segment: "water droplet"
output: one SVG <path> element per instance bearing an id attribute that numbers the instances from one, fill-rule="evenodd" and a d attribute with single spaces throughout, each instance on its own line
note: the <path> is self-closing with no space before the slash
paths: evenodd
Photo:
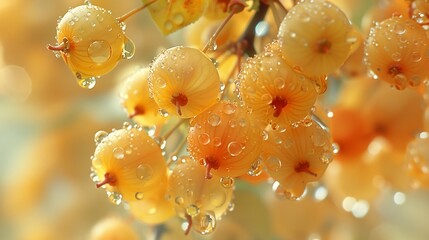
<path id="1" fill-rule="evenodd" d="M 263 167 L 261 159 L 257 159 L 250 167 L 249 171 L 248 169 L 248 174 L 251 176 L 258 176 L 262 173 L 263 169 Z"/>
<path id="2" fill-rule="evenodd" d="M 215 127 L 219 125 L 220 125 L 221 121 L 221 119 L 219 115 L 214 113 L 212 113 L 208 118 L 208 122 L 211 126 Z"/>
<path id="3" fill-rule="evenodd" d="M 230 177 L 221 177 L 220 180 L 220 182 L 224 188 L 232 188 L 234 185 L 234 178 Z"/>
<path id="4" fill-rule="evenodd" d="M 180 13 L 178 13 L 174 15 L 172 20 L 176 25 L 180 25 L 184 23 L 184 19 L 185 20 L 183 15 Z"/>
<path id="5" fill-rule="evenodd" d="M 280 89 L 284 88 L 285 84 L 285 80 L 282 78 L 276 78 L 275 80 L 274 78 L 274 83 L 277 88 Z"/>
<path id="6" fill-rule="evenodd" d="M 199 207 L 193 204 L 190 205 L 185 209 L 187 214 L 191 216 L 191 217 L 195 217 L 196 216 L 200 213 L 200 209 L 198 208 Z"/>
<path id="7" fill-rule="evenodd" d="M 272 96 L 269 94 L 265 94 L 261 96 L 261 101 L 266 104 L 271 104 L 272 100 Z"/>
<path id="8" fill-rule="evenodd" d="M 203 133 L 199 135 L 198 138 L 199 143 L 203 144 L 201 145 L 206 145 L 210 143 L 210 137 L 207 133 Z"/>
<path id="9" fill-rule="evenodd" d="M 329 164 L 333 159 L 333 153 L 329 151 L 327 151 L 323 153 L 321 157 L 321 161 L 326 164 Z"/>
<path id="10" fill-rule="evenodd" d="M 108 198 L 113 204 L 118 205 L 122 203 L 122 196 L 121 194 L 117 192 L 113 192 L 107 191 Z"/>
<path id="11" fill-rule="evenodd" d="M 236 110 L 236 108 L 234 104 L 228 103 L 224 105 L 223 108 L 223 113 L 227 114 L 228 115 L 234 114 Z"/>
<path id="12" fill-rule="evenodd" d="M 184 198 L 180 196 L 177 196 L 175 199 L 175 203 L 178 205 L 182 205 L 184 202 Z"/>
<path id="13" fill-rule="evenodd" d="M 300 14 L 299 19 L 303 22 L 309 22 L 311 19 L 310 15 L 308 13 L 304 12 Z"/>
<path id="14" fill-rule="evenodd" d="M 156 79 L 156 87 L 160 88 L 164 88 L 166 87 L 166 83 L 165 79 L 159 77 L 159 78 Z"/>
<path id="15" fill-rule="evenodd" d="M 214 137 L 213 141 L 213 145 L 216 147 L 219 147 L 222 143 L 221 139 L 218 137 Z"/>
<path id="16" fill-rule="evenodd" d="M 120 160 L 124 158 L 125 152 L 123 148 L 121 147 L 117 147 L 113 149 L 113 154 L 116 159 Z"/>
<path id="17" fill-rule="evenodd" d="M 136 169 L 136 174 L 137 178 L 143 181 L 147 181 L 148 180 L 152 177 L 153 173 L 153 171 L 152 167 L 146 164 L 140 164 Z"/>
<path id="18" fill-rule="evenodd" d="M 411 58 L 413 62 L 417 62 L 421 61 L 422 57 L 422 55 L 418 52 L 414 52 L 411 54 Z"/>
<path id="19" fill-rule="evenodd" d="M 267 169 L 270 171 L 274 171 L 275 172 L 279 171 L 282 165 L 281 160 L 275 156 L 271 156 L 263 162 L 265 163 Z"/>
<path id="20" fill-rule="evenodd" d="M 405 33 L 406 31 L 406 29 L 404 25 L 400 23 L 396 23 L 393 27 L 393 31 L 397 34 L 401 35 Z"/>
<path id="21" fill-rule="evenodd" d="M 144 198 L 144 194 L 141 192 L 136 192 L 135 197 L 136 200 L 142 200 Z"/>
<path id="22" fill-rule="evenodd" d="M 325 136 L 322 131 L 318 130 L 316 130 L 310 137 L 313 143 L 316 147 L 320 147 L 324 145 L 325 145 L 327 138 L 326 140 Z"/>
<path id="23" fill-rule="evenodd" d="M 407 84 L 408 80 L 407 82 L 407 77 L 403 74 L 397 74 L 393 77 L 394 83 L 395 81 L 395 86 L 398 90 L 402 90 L 406 88 Z"/>
<path id="24" fill-rule="evenodd" d="M 397 61 L 401 61 L 402 57 L 400 53 L 398 52 L 393 52 L 391 56 L 393 60 L 399 62 Z"/>
<path id="25" fill-rule="evenodd" d="M 243 150 L 244 147 L 243 144 L 240 143 L 235 141 L 232 141 L 228 144 L 227 149 L 229 154 L 234 157 L 239 155 Z"/>
<path id="26" fill-rule="evenodd" d="M 122 58 L 125 59 L 130 59 L 134 56 L 135 52 L 135 45 L 133 41 L 127 38 L 125 38 L 124 44 L 122 52 Z"/>
<path id="27" fill-rule="evenodd" d="M 155 141 L 160 148 L 161 149 L 165 149 L 166 145 L 166 140 L 162 137 L 157 137 L 153 139 L 155 140 Z"/>
<path id="28" fill-rule="evenodd" d="M 98 41 L 93 41 L 89 46 L 87 50 L 89 56 L 92 60 L 93 61 L 98 64 L 102 64 L 109 60 L 111 56 L 111 52 L 112 52 L 110 44 L 106 41 L 100 40 L 96 40 Z"/>
<path id="29" fill-rule="evenodd" d="M 269 33 L 270 25 L 265 21 L 261 21 L 255 26 L 255 30 L 256 36 L 261 37 L 265 36 Z"/>
<path id="30" fill-rule="evenodd" d="M 95 87 L 96 83 L 96 77 L 90 77 L 86 78 L 82 78 L 84 79 L 77 78 L 77 82 L 79 85 L 81 87 L 85 89 L 91 89 Z M 80 76 L 80 73 L 76 73 L 76 76 Z"/>
<path id="31" fill-rule="evenodd" d="M 340 151 L 340 148 L 338 144 L 337 143 L 333 143 L 332 146 L 332 151 L 335 155 L 336 154 Z"/>
<path id="32" fill-rule="evenodd" d="M 94 136 L 94 141 L 96 144 L 96 145 L 100 144 L 103 140 L 104 139 L 108 136 L 108 133 L 104 131 L 98 131 Z"/>
<path id="33" fill-rule="evenodd" d="M 215 230 L 216 224 L 216 220 L 214 212 L 208 211 L 198 216 L 194 219 L 194 229 L 198 232 L 203 235 L 211 233 Z"/>
<path id="34" fill-rule="evenodd" d="M 235 209 L 235 204 L 232 202 L 230 202 L 227 209 L 230 213 L 231 212 Z"/>

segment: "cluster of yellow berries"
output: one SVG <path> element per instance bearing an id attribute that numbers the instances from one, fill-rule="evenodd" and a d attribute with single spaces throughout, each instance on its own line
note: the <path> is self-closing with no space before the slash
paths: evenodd
<path id="1" fill-rule="evenodd" d="M 328 1 L 320 0 L 304 0 L 290 8 L 280 25 L 277 35 L 257 53 L 242 61 L 250 40 L 239 38 L 234 43 L 209 40 L 209 46 L 202 51 L 191 47 L 178 46 L 162 51 L 148 67 L 140 69 L 125 81 L 120 93 L 123 107 L 136 125 L 125 123 L 122 128 L 109 133 L 101 131 L 95 135 L 96 149 L 92 159 L 92 179 L 98 188 L 104 188 L 110 200 L 116 204 L 127 202 L 130 211 L 137 219 L 149 224 L 162 223 L 176 215 L 186 221 L 185 234 L 192 229 L 202 234 L 210 233 L 215 229 L 216 223 L 228 210 L 233 197 L 235 179 L 250 177 L 259 181 L 269 180 L 278 195 L 291 199 L 300 199 L 308 183 L 319 180 L 341 146 L 340 158 L 361 154 L 376 135 L 382 135 L 389 139 L 389 123 L 377 117 L 384 109 L 373 104 L 366 114 L 372 114 L 373 122 L 368 121 L 360 112 L 340 107 L 330 112 L 330 119 L 316 107 L 319 96 L 326 92 L 328 75 L 334 74 L 346 61 L 362 50 L 373 78 L 384 80 L 401 91 L 409 86 L 418 87 L 428 78 L 429 44 L 426 29 L 428 6 L 425 1 L 413 1 L 410 12 L 413 17 L 394 16 L 376 24 L 371 30 L 365 47 L 360 47 L 362 39 L 341 9 Z M 114 18 L 110 12 L 90 4 L 71 9 L 58 23 L 57 36 L 58 45 L 48 47 L 60 53 L 82 87 L 93 88 L 96 77 L 107 73 L 114 68 L 120 59 L 130 58 L 134 51 L 132 43 L 125 35 L 121 19 Z M 409 169 L 421 186 L 429 186 L 428 163 L 427 142 L 428 134 L 422 133 L 408 147 Z M 206 15 L 213 19 L 242 14 L 233 6 L 241 1 L 202 1 L 196 8 L 210 2 Z M 166 17 L 165 21 L 158 19 L 168 33 L 174 22 L 179 27 L 185 20 L 184 15 L 164 16 L 159 7 L 169 3 L 160 0 L 154 3 L 152 13 Z M 217 48 L 237 54 L 238 58 L 228 62 L 232 67 L 222 68 L 211 55 Z M 173 128 L 168 134 L 160 135 L 162 126 Z M 260 5 L 273 4 L 278 1 L 258 1 Z M 225 68 L 230 74 L 224 74 Z"/>

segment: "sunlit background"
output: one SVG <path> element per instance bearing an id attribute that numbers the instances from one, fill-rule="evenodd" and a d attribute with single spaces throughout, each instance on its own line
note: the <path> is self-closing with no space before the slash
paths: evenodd
<path id="1" fill-rule="evenodd" d="M 93 135 L 98 131 L 121 127 L 128 117 L 120 105 L 117 85 L 140 66 L 147 66 L 160 49 L 185 43 L 185 29 L 166 37 L 159 31 L 146 11 L 127 20 L 127 35 L 136 45 L 136 53 L 132 60 L 122 60 L 115 70 L 99 79 L 93 90 L 79 88 L 74 77 L 62 60 L 46 49 L 46 45 L 55 41 L 57 19 L 71 7 L 82 4 L 84 0 L 0 0 L 0 239 L 40 240 L 59 239 L 88 239 L 94 226 L 106 217 L 117 216 L 130 223 L 142 239 L 244 239 L 330 239 L 353 240 L 357 239 L 386 240 L 412 239 L 419 240 L 429 239 L 427 219 L 429 215 L 429 191 L 413 188 L 406 171 L 402 167 L 404 150 L 383 149 L 383 139 L 370 143 L 367 156 L 362 161 L 338 162 L 334 161 L 329 167 L 322 181 L 309 186 L 301 201 L 279 199 L 268 183 L 254 185 L 244 181 L 237 181 L 233 210 L 219 222 L 215 233 L 205 237 L 195 234 L 185 237 L 180 226 L 182 220 L 174 219 L 161 226 L 148 226 L 133 219 L 122 207 L 111 204 L 103 191 L 97 190 L 89 177 L 91 163 L 90 158 L 95 148 Z M 336 0 L 358 28 L 371 23 L 365 18 L 376 0 L 359 1 Z M 324 99 L 329 107 L 340 101 L 346 101 L 356 87 L 355 80 L 333 79 Z M 140 5 L 141 1 L 93 0 L 92 3 L 111 10 L 115 16 L 119 16 Z M 361 80 L 365 86 L 360 89 L 368 88 L 367 80 Z M 409 116 L 419 116 L 423 118 L 422 113 Z"/>

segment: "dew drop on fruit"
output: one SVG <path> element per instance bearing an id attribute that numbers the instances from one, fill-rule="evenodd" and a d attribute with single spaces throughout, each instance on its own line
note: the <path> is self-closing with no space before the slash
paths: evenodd
<path id="1" fill-rule="evenodd" d="M 229 104 L 225 104 L 223 107 L 223 113 L 227 114 L 228 115 L 234 114 L 236 110 L 236 109 L 235 105 L 228 103 Z"/>
<path id="2" fill-rule="evenodd" d="M 161 88 L 165 88 L 166 86 L 166 81 L 162 78 L 158 78 L 154 81 L 156 81 L 156 87 Z"/>
<path id="3" fill-rule="evenodd" d="M 200 212 L 200 209 L 198 208 L 199 207 L 193 204 L 192 204 L 187 207 L 186 208 L 186 212 L 189 216 L 193 217 L 197 216 Z"/>
<path id="4" fill-rule="evenodd" d="M 113 154 L 116 159 L 120 160 L 124 158 L 125 154 L 125 152 L 123 148 L 121 147 L 117 147 L 113 149 Z"/>
<path id="5" fill-rule="evenodd" d="M 213 144 L 216 148 L 217 147 L 221 146 L 222 142 L 220 138 L 218 137 L 214 137 L 213 142 Z"/>
<path id="6" fill-rule="evenodd" d="M 400 23 L 396 23 L 393 27 L 394 32 L 397 34 L 401 35 L 405 33 L 406 31 L 406 29 L 404 25 Z"/>
<path id="7" fill-rule="evenodd" d="M 135 45 L 133 41 L 127 38 L 125 38 L 124 45 L 122 53 L 122 58 L 125 59 L 130 59 L 134 56 L 135 52 Z"/>
<path id="8" fill-rule="evenodd" d="M 243 150 L 243 144 L 240 143 L 235 141 L 231 141 L 228 145 L 227 149 L 229 154 L 234 157 L 234 156 L 238 156 Z"/>
<path id="9" fill-rule="evenodd" d="M 178 205 L 182 205 L 184 202 L 184 198 L 180 196 L 177 196 L 175 199 L 175 203 Z"/>
<path id="10" fill-rule="evenodd" d="M 214 113 L 212 115 L 211 113 L 209 117 L 208 118 L 208 122 L 211 126 L 215 127 L 220 125 L 221 121 L 221 120 L 220 116 Z"/>
<path id="11" fill-rule="evenodd" d="M 222 177 L 220 180 L 220 182 L 224 188 L 230 188 L 234 186 L 234 178 L 230 177 Z"/>
<path id="12" fill-rule="evenodd" d="M 140 164 L 136 169 L 136 174 L 137 178 L 143 181 L 147 181 L 148 180 L 152 177 L 153 173 L 153 168 L 146 164 Z"/>
<path id="13" fill-rule="evenodd" d="M 102 40 L 98 40 L 92 42 L 87 49 L 89 57 L 96 63 L 98 64 L 102 64 L 106 62 L 111 56 L 111 52 L 112 52 L 110 44 L 106 41 Z"/>
<path id="14" fill-rule="evenodd" d="M 210 143 L 210 137 L 207 133 L 203 133 L 198 136 L 198 140 L 202 145 L 206 145 Z"/>
<path id="15" fill-rule="evenodd" d="M 422 55 L 418 52 L 413 52 L 411 55 L 411 60 L 414 62 L 418 62 L 422 60 Z"/>
<path id="16" fill-rule="evenodd" d="M 96 83 L 96 77 L 92 77 L 86 78 L 81 79 L 78 77 L 77 80 L 78 85 L 83 88 L 87 89 L 91 89 L 95 87 Z M 78 73 L 76 73 L 76 76 L 79 76 L 81 75 Z"/>
<path id="17" fill-rule="evenodd" d="M 194 221 L 195 222 L 194 229 L 201 234 L 205 235 L 206 234 L 212 233 L 215 229 L 216 225 L 216 220 L 214 212 L 208 211 L 203 214 L 199 215 Z"/>
<path id="18" fill-rule="evenodd" d="M 280 170 L 282 163 L 281 165 L 281 161 L 278 157 L 274 156 L 271 156 L 264 161 L 266 168 L 270 171 L 276 172 Z"/>
<path id="19" fill-rule="evenodd" d="M 136 200 L 142 200 L 144 198 L 144 194 L 141 192 L 136 192 L 135 197 Z"/>
<path id="20" fill-rule="evenodd" d="M 262 173 L 263 169 L 262 161 L 259 159 L 258 159 L 253 163 L 252 163 L 249 170 L 248 171 L 248 175 L 253 176 L 258 176 Z"/>

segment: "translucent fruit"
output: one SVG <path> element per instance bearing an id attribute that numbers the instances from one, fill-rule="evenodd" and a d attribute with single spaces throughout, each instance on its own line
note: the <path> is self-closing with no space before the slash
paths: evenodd
<path id="1" fill-rule="evenodd" d="M 264 163 L 268 173 L 277 183 L 273 188 L 277 193 L 287 198 L 295 199 L 300 197 L 303 193 L 308 182 L 312 182 L 320 179 L 328 165 L 333 160 L 333 150 L 330 137 L 327 131 L 319 126 L 319 124 L 310 119 L 306 119 L 281 131 L 268 131 L 268 138 L 263 147 Z"/>
<path id="2" fill-rule="evenodd" d="M 198 160 L 205 165 L 207 170 L 206 177 L 210 178 L 212 173 L 217 176 L 232 177 L 236 177 L 247 173 L 253 163 L 259 156 L 261 149 L 262 135 L 261 131 L 250 114 L 243 108 L 232 102 L 222 101 L 211 107 L 202 113 L 198 115 L 191 121 L 191 125 L 188 136 L 188 149 L 192 157 Z M 229 179 L 225 178 L 226 182 Z"/>
<path id="3" fill-rule="evenodd" d="M 317 94 L 314 83 L 307 77 L 293 70 L 280 55 L 277 42 L 273 42 L 265 51 L 257 55 L 253 58 L 249 58 L 243 66 L 236 82 L 240 97 L 246 106 L 252 109 L 252 113 L 259 122 L 264 126 L 268 124 L 286 126 L 293 122 L 299 121 L 309 114 L 317 98 Z"/>
<path id="4" fill-rule="evenodd" d="M 59 51 L 65 62 L 73 73 L 82 87 L 91 89 L 95 85 L 96 77 L 103 75 L 111 71 L 123 57 L 128 58 L 133 51 L 134 46 L 131 41 L 126 38 L 117 20 L 112 16 L 111 12 L 100 7 L 89 4 L 79 6 L 69 10 L 60 20 L 57 27 L 57 46 L 48 46 L 48 50 Z"/>
<path id="5" fill-rule="evenodd" d="M 120 204 L 123 200 L 128 201 L 132 201 L 136 199 L 136 194 L 141 193 L 145 194 L 158 189 L 160 183 L 166 182 L 167 176 L 167 167 L 160 148 L 152 138 L 138 126 L 129 126 L 123 129 L 115 130 L 99 142 L 92 158 L 92 167 L 93 173 L 91 176 L 97 187 L 104 186 L 111 201 L 116 204 Z"/>
<path id="6" fill-rule="evenodd" d="M 215 103 L 220 91 L 220 82 L 219 75 L 213 63 L 205 54 L 198 50 L 193 48 L 179 46 L 171 48 L 157 56 L 151 67 L 151 73 L 149 79 L 149 87 L 155 101 L 160 108 L 174 115 L 177 115 L 182 118 L 189 118 L 196 115 Z"/>
<path id="7" fill-rule="evenodd" d="M 172 172 L 169 179 L 168 194 L 174 204 L 177 215 L 188 221 L 188 228 L 191 228 L 202 234 L 211 233 L 216 226 L 216 220 L 219 220 L 222 215 L 226 213 L 232 198 L 234 188 L 232 186 L 227 188 L 222 185 L 220 177 L 214 175 L 212 179 L 205 179 L 206 170 L 199 162 L 188 157 L 179 160 Z"/>
<path id="8" fill-rule="evenodd" d="M 135 197 L 133 201 L 128 202 L 129 206 L 129 210 L 133 216 L 144 223 L 149 224 L 158 224 L 162 223 L 166 221 L 174 216 L 174 208 L 172 203 L 168 197 L 167 192 L 167 181 L 163 181 L 158 183 L 156 188 L 152 191 L 148 192 L 139 192 L 135 193 Z"/>
<path id="9" fill-rule="evenodd" d="M 108 217 L 100 221 L 92 228 L 90 233 L 89 240 L 106 240 L 110 239 L 121 240 L 138 240 L 139 238 L 136 230 L 132 226 L 131 222 L 129 222 L 125 219 L 122 219 L 118 217 Z"/>
<path id="10" fill-rule="evenodd" d="M 149 72 L 149 68 L 143 68 L 136 71 L 133 75 L 126 79 L 124 83 L 120 92 L 120 96 L 122 101 L 122 104 L 127 112 L 129 117 L 141 125 L 146 126 L 158 124 L 162 124 L 166 118 L 162 116 L 159 112 L 158 106 L 154 100 L 150 97 L 148 80 Z"/>
<path id="11" fill-rule="evenodd" d="M 366 45 L 366 62 L 373 78 L 382 80 L 389 83 L 393 86 L 400 90 L 404 89 L 408 86 L 419 86 L 429 75 L 429 68 L 425 67 L 429 64 L 429 57 L 424 53 L 428 51 L 429 45 L 429 40 L 425 31 L 422 27 L 413 20 L 398 16 L 395 16 L 376 24 L 371 30 Z"/>
<path id="12" fill-rule="evenodd" d="M 328 1 L 318 0 L 305 0 L 294 6 L 282 21 L 279 31 L 278 36 L 282 44 L 282 50 L 283 54 L 291 66 L 298 67 L 306 74 L 312 76 L 326 75 L 333 72 L 344 63 L 354 42 L 354 37 L 350 37 L 351 25 L 348 19 L 340 9 Z"/>

